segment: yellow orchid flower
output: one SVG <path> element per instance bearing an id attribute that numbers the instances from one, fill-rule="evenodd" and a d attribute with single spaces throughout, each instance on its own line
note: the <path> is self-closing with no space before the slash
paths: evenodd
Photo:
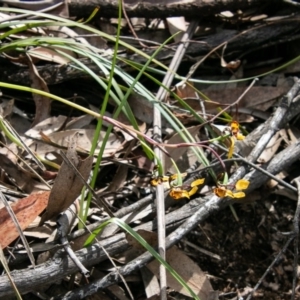
<path id="1" fill-rule="evenodd" d="M 230 191 L 232 190 L 227 189 L 223 186 L 219 186 L 213 189 L 214 193 L 214 194 L 221 198 L 228 196 L 228 197 L 235 198 L 242 198 L 246 196 L 244 192 L 240 191 L 243 190 L 244 190 L 248 188 L 250 182 L 244 179 L 242 179 L 238 181 L 237 182 L 235 185 L 236 192 Z"/>
<path id="2" fill-rule="evenodd" d="M 161 176 L 153 177 L 151 181 L 150 182 L 151 185 L 155 187 L 160 184 L 166 183 L 170 183 L 169 184 L 170 191 L 169 194 L 173 199 L 178 200 L 182 198 L 186 198 L 190 199 L 190 196 L 194 195 L 197 191 L 198 190 L 198 186 L 204 183 L 205 179 L 204 178 L 195 180 L 189 185 L 191 186 L 176 186 L 172 185 L 172 182 L 178 178 L 178 174 L 172 174 L 174 175 L 166 176 Z M 181 176 L 184 177 L 188 174 L 186 173 L 182 173 Z"/>
<path id="3" fill-rule="evenodd" d="M 239 128 L 239 123 L 236 121 L 232 121 L 230 126 L 231 128 L 231 132 L 232 136 L 233 136 L 238 140 L 242 140 L 246 137 L 244 135 L 240 133 Z"/>
<path id="4" fill-rule="evenodd" d="M 250 183 L 249 181 L 244 179 L 241 179 L 237 181 L 235 185 L 236 190 L 243 190 L 247 189 Z"/>
<path id="5" fill-rule="evenodd" d="M 231 141 L 231 145 L 230 145 L 227 157 L 230 158 L 232 158 L 234 150 L 235 140 L 242 140 L 246 137 L 244 135 L 239 132 L 239 123 L 236 121 L 232 121 L 231 124 L 231 131 L 232 137 L 230 139 Z"/>
<path id="6" fill-rule="evenodd" d="M 193 187 L 203 184 L 205 180 L 204 178 L 200 178 L 202 179 L 198 179 L 194 181 L 191 183 L 191 187 Z"/>
<path id="7" fill-rule="evenodd" d="M 178 200 L 182 198 L 186 198 L 185 197 L 189 199 L 190 197 L 189 192 L 187 190 L 183 190 L 179 187 L 174 187 L 170 190 L 169 194 L 174 200 Z"/>
<path id="8" fill-rule="evenodd" d="M 236 135 L 236 139 L 239 140 L 244 140 L 245 138 L 245 136 L 243 134 L 239 133 Z"/>
<path id="9" fill-rule="evenodd" d="M 171 182 L 178 178 L 178 174 L 172 174 L 174 175 L 166 176 L 161 176 L 153 177 L 151 181 L 150 182 L 151 185 L 155 187 L 156 186 L 165 182 L 169 182 L 170 185 L 171 183 Z M 181 176 L 184 177 L 188 174 L 186 173 L 182 173 Z"/>
<path id="10" fill-rule="evenodd" d="M 227 191 L 225 187 L 217 187 L 213 189 L 214 194 L 218 196 L 220 198 L 222 198 L 226 196 L 226 191 Z"/>
<path id="11" fill-rule="evenodd" d="M 234 137 L 230 137 L 230 140 L 231 144 L 229 148 L 228 154 L 227 155 L 228 159 L 232 158 L 234 150 L 235 140 L 235 138 Z"/>
<path id="12" fill-rule="evenodd" d="M 153 178 L 150 182 L 150 184 L 155 187 L 156 186 L 163 183 L 164 182 L 168 182 L 169 180 L 169 176 L 159 176 L 155 178 Z"/>
<path id="13" fill-rule="evenodd" d="M 174 200 L 178 200 L 182 198 L 186 198 L 190 199 L 190 196 L 194 195 L 197 191 L 198 190 L 198 186 L 204 183 L 205 179 L 203 177 L 202 179 L 198 179 L 194 181 L 190 184 L 189 190 L 185 189 L 182 189 L 182 187 L 172 187 L 170 190 L 169 194 Z"/>
<path id="14" fill-rule="evenodd" d="M 239 123 L 236 121 L 232 121 L 230 127 L 231 127 L 231 131 L 232 135 L 236 135 L 239 131 Z"/>
<path id="15" fill-rule="evenodd" d="M 152 178 L 150 182 L 151 185 L 153 186 L 157 186 L 165 182 L 169 182 L 170 187 L 172 182 L 173 181 L 178 178 L 178 174 L 172 174 L 174 175 L 166 176 L 157 176 Z M 184 177 L 188 174 L 186 173 L 181 173 L 181 177 Z"/>

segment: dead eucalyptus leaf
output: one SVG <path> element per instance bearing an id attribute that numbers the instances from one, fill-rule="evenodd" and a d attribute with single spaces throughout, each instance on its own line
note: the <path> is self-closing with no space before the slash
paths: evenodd
<path id="1" fill-rule="evenodd" d="M 145 288 L 145 292 L 148 300 L 151 297 L 155 296 L 160 294 L 160 288 L 159 283 L 157 277 L 146 267 L 144 267 L 140 269 L 140 270 Z"/>
<path id="2" fill-rule="evenodd" d="M 190 107 L 196 111 L 203 111 L 200 105 L 200 101 L 203 101 L 207 113 L 216 113 L 218 107 L 224 108 L 231 104 L 239 98 L 245 90 L 245 87 L 224 88 L 215 90 L 207 89 L 200 91 L 203 93 L 198 96 L 192 87 L 188 85 L 181 86 L 177 86 L 176 92 Z M 281 86 L 277 87 L 267 86 L 253 86 L 241 100 L 238 105 L 239 108 L 251 107 L 260 110 L 265 111 L 273 105 L 275 101 L 276 101 L 289 90 L 289 86 Z M 203 94 L 210 99 L 211 100 L 206 100 L 203 98 Z M 181 107 L 179 103 L 175 101 L 174 105 Z M 235 106 L 231 110 L 235 111 Z"/>
<path id="3" fill-rule="evenodd" d="M 64 162 L 63 162 L 55 181 L 49 198 L 49 202 L 45 213 L 42 217 L 41 224 L 50 219 L 56 216 L 60 213 L 67 209 L 76 199 L 79 195 L 83 186 L 81 179 L 77 177 L 75 172 Z M 84 160 L 81 160 L 78 156 L 76 152 L 77 140 L 75 135 L 72 140 L 69 147 L 67 153 L 68 158 L 78 170 L 81 174 L 85 180 L 87 180 L 91 170 L 92 165 L 93 157 L 88 157 Z"/>
<path id="4" fill-rule="evenodd" d="M 253 86 L 242 99 L 239 103 L 239 107 L 252 107 L 259 110 L 265 111 L 273 105 L 276 100 L 277 100 L 288 91 L 289 87 L 281 87 L 259 86 Z M 234 87 L 236 88 L 231 88 L 219 90 L 203 90 L 203 93 L 213 101 L 216 102 L 215 104 L 205 101 L 205 106 L 207 111 L 215 111 L 218 106 L 223 107 L 236 101 L 245 90 L 245 87 Z M 197 101 L 187 100 L 187 103 L 190 105 L 197 111 L 202 110 Z"/>
<path id="5" fill-rule="evenodd" d="M 32 228 L 27 228 L 25 232 L 24 230 L 24 235 L 27 236 L 35 237 L 36 238 L 43 239 L 50 238 L 48 237 L 52 234 L 53 230 L 50 226 L 45 226 L 45 223 L 43 226 L 39 226 Z"/>
<path id="6" fill-rule="evenodd" d="M 188 151 L 190 147 L 179 147 L 177 148 L 168 148 L 168 152 L 175 162 L 177 162 L 184 154 L 184 153 Z M 167 142 L 167 144 L 174 144 L 183 143 L 184 141 L 181 136 L 177 133 L 176 132 Z M 198 126 L 193 126 L 185 129 L 192 135 L 190 136 L 196 137 L 197 134 L 199 130 L 202 125 L 196 125 Z M 165 155 L 164 166 L 164 170 L 169 170 L 172 165 L 172 163 L 169 157 Z"/>
<path id="7" fill-rule="evenodd" d="M 42 135 L 42 140 L 50 144 L 46 144 L 38 141 L 33 141 L 29 148 L 33 149 L 39 155 L 43 158 L 46 153 L 52 152 L 58 148 L 65 147 L 63 148 L 67 148 L 73 135 L 76 133 L 78 134 L 77 151 L 83 153 L 89 153 L 90 149 L 91 149 L 93 137 L 95 133 L 95 129 L 72 129 L 58 132 L 54 132 L 46 136 L 43 132 L 40 132 L 40 139 Z M 104 152 L 103 157 L 113 156 L 115 153 L 123 148 L 122 141 L 118 136 L 114 134 L 110 134 L 109 138 L 106 145 Z M 100 133 L 98 146 L 96 152 L 97 153 L 101 147 L 101 143 L 106 133 L 105 131 L 101 131 Z"/>
<path id="8" fill-rule="evenodd" d="M 28 137 L 36 139 L 40 138 L 40 132 L 42 132 L 47 135 L 52 134 L 50 133 L 56 132 L 62 127 L 65 122 L 67 118 L 66 116 L 62 116 L 52 117 L 48 118 L 40 122 L 27 131 L 25 134 Z"/>
<path id="9" fill-rule="evenodd" d="M 170 265 L 183 279 L 194 292 L 202 300 L 208 300 L 209 296 L 213 289 L 205 273 L 201 270 L 197 264 L 193 261 L 182 251 L 175 246 L 171 247 L 173 248 L 168 249 L 166 255 L 167 261 Z M 167 278 L 168 286 L 182 294 L 187 296 L 191 296 L 189 292 L 181 286 L 175 278 L 167 271 Z M 155 260 L 146 265 L 159 279 L 159 262 Z"/>
<path id="10" fill-rule="evenodd" d="M 269 161 L 273 158 L 277 151 L 281 143 L 283 138 L 282 138 L 280 133 L 281 131 L 283 132 L 286 130 L 282 129 L 273 136 L 266 146 L 264 150 L 261 154 L 257 160 L 260 163 L 265 163 Z"/>
<path id="11" fill-rule="evenodd" d="M 166 18 L 167 25 L 171 35 L 172 35 L 177 34 L 174 36 L 174 41 L 179 43 L 181 40 L 183 35 L 186 30 L 187 27 L 186 22 L 184 17 L 168 17 L 170 18 Z M 178 34 L 175 33 L 179 33 L 178 32 L 180 31 L 180 33 Z"/>
<path id="12" fill-rule="evenodd" d="M 34 220 L 47 206 L 50 193 L 49 191 L 44 191 L 32 194 L 25 198 L 19 200 L 11 205 L 14 212 L 22 230 L 26 229 Z M 19 235 L 18 231 L 13 221 L 10 216 L 5 207 L 0 209 L 0 221 L 1 219 L 0 228 L 0 244 L 3 249 L 16 239 Z"/>
<path id="13" fill-rule="evenodd" d="M 32 49 L 31 49 L 27 52 L 30 56 L 44 61 L 48 61 L 57 63 L 61 65 L 64 65 L 70 62 L 70 59 L 67 58 L 53 50 L 48 48 L 42 47 L 37 47 Z M 72 52 L 70 51 L 63 51 L 68 53 L 66 54 L 72 55 Z"/>
<path id="14" fill-rule="evenodd" d="M 49 97 L 35 93 L 32 93 L 33 98 L 36 106 L 35 118 L 32 125 L 33 126 L 48 118 L 50 114 L 51 108 L 51 101 Z M 29 70 L 29 74 L 31 81 L 31 87 L 35 89 L 49 93 L 50 92 L 46 83 L 44 79 L 40 76 L 38 71 L 34 64 L 33 63 L 29 55 L 27 55 L 27 59 Z"/>
<path id="15" fill-rule="evenodd" d="M 204 272 L 199 268 L 197 264 L 190 259 L 184 252 L 180 250 L 175 246 L 174 246 L 167 250 L 166 255 L 167 261 L 174 270 L 178 273 L 201 300 L 208 300 L 210 294 L 213 290 L 211 285 Z M 169 287 L 187 296 L 191 296 L 177 281 L 168 271 L 167 273 L 167 282 Z M 138 230 L 137 232 L 154 248 L 157 244 L 157 233 L 151 232 L 144 230 Z M 140 255 L 145 251 L 144 247 L 139 244 L 132 236 L 126 235 L 128 242 L 132 247 L 136 255 Z M 150 262 L 147 266 L 152 273 L 159 278 L 159 267 L 160 263 L 155 260 Z"/>
<path id="16" fill-rule="evenodd" d="M 17 163 L 15 163 L 6 156 L 1 153 L 0 154 L 0 165 L 3 170 L 8 174 L 9 178 L 13 183 L 15 185 L 21 190 L 27 193 L 31 193 L 34 187 L 37 182 L 30 176 L 24 171 L 22 169 Z"/>
<path id="17" fill-rule="evenodd" d="M 116 127 L 113 129 L 117 132 L 121 132 L 124 137 L 125 140 L 127 141 L 131 141 L 137 136 L 133 131 L 130 135 L 128 132 L 117 127 Z M 117 118 L 117 121 L 121 122 L 123 124 L 132 129 L 134 129 L 134 128 L 122 111 Z M 145 122 L 143 122 L 137 119 L 137 123 L 139 130 L 141 133 L 145 133 L 146 131 L 146 126 Z"/>

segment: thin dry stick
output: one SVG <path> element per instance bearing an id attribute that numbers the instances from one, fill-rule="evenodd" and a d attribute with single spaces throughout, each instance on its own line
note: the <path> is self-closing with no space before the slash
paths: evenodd
<path id="1" fill-rule="evenodd" d="M 8 264 L 7 263 L 6 259 L 4 255 L 3 250 L 0 244 L 0 261 L 2 264 L 2 265 L 6 272 L 6 274 L 10 282 L 12 287 L 15 292 L 16 297 L 18 300 L 22 300 L 22 298 L 19 291 L 18 290 L 17 286 L 16 286 L 12 276 L 11 276 Z"/>
<path id="2" fill-rule="evenodd" d="M 294 98 L 296 97 L 300 89 L 300 80 L 296 80 L 295 84 L 293 86 L 287 94 L 283 97 L 280 105 L 274 114 L 270 119 L 268 123 L 268 127 L 266 132 L 261 136 L 259 140 L 256 144 L 247 158 L 247 161 L 254 163 L 258 158 L 265 148 L 268 143 L 272 137 L 279 129 L 283 127 L 286 121 L 286 117 L 288 113 Z M 240 166 L 236 171 L 231 177 L 229 183 L 230 184 L 234 183 L 238 180 L 245 176 L 247 170 L 246 170 L 245 166 Z"/>
<path id="3" fill-rule="evenodd" d="M 138 37 L 131 23 L 130 19 L 129 19 L 126 11 L 125 6 L 124 0 L 120 0 L 122 1 L 122 8 L 123 14 L 131 31 L 131 32 L 135 38 L 143 48 L 148 48 L 148 46 L 143 43 Z"/>
<path id="4" fill-rule="evenodd" d="M 283 186 L 295 192 L 299 191 L 294 187 L 288 183 L 273 175 L 271 173 L 249 161 L 238 154 L 237 153 L 233 153 L 233 154 L 235 157 L 236 158 L 228 159 L 224 159 L 223 161 L 224 163 L 230 161 L 241 161 L 264 174 L 268 176 Z M 215 163 L 210 165 L 210 166 L 200 169 L 199 171 L 203 171 L 205 169 L 215 166 L 215 165 L 220 163 L 221 162 L 217 162 Z M 217 147 L 225 151 L 228 150 L 220 145 L 216 144 Z M 196 172 L 198 171 L 194 171 L 193 173 Z"/>
<path id="5" fill-rule="evenodd" d="M 229 205 L 233 201 L 227 198 L 221 199 L 216 196 L 212 196 L 204 205 L 200 207 L 198 211 L 187 220 L 183 224 L 180 228 L 176 229 L 172 234 L 170 234 L 166 240 L 166 244 L 168 247 L 174 244 L 196 226 L 201 221 L 208 217 L 212 213 L 217 211 Z M 272 128 L 267 131 L 269 138 L 270 136 L 270 130 L 274 133 L 278 128 L 284 125 L 284 121 L 286 121 L 286 114 L 288 110 L 287 103 L 291 104 L 293 101 L 289 100 L 297 96 L 300 86 L 300 82 L 297 81 L 288 94 L 286 102 L 285 100 L 277 110 L 268 125 Z M 272 167 L 272 173 L 278 173 L 281 169 L 283 165 L 285 166 L 289 165 L 298 159 L 299 151 L 298 152 L 299 143 L 295 143 L 295 144 L 287 148 L 274 158 L 267 167 L 268 172 Z M 151 258 L 150 254 L 145 253 L 132 262 L 123 269 L 119 270 L 122 275 L 129 274 L 134 269 L 138 268 L 148 262 Z M 266 180 L 258 170 L 250 173 L 248 177 L 251 183 L 249 190 L 254 187 L 256 187 Z M 254 150 L 255 155 L 249 155 L 253 159 L 257 159 L 256 155 L 260 155 L 259 148 L 262 152 L 266 143 L 265 135 L 263 135 L 257 144 L 255 151 Z M 101 280 L 92 284 L 98 289 L 105 286 L 105 282 L 113 280 L 117 274 L 111 273 Z M 240 167 L 236 173 L 230 178 L 231 180 L 230 184 L 243 177 L 246 173 L 246 167 Z M 79 292 L 73 291 L 64 299 L 71 299 Z M 286 155 L 287 151 L 289 151 L 289 156 Z M 265 175 L 266 178 L 269 178 Z"/>
<path id="6" fill-rule="evenodd" d="M 293 180 L 297 187 L 298 191 L 298 199 L 297 206 L 294 217 L 293 222 L 293 235 L 295 239 L 294 240 L 294 263 L 293 270 L 294 268 L 293 275 L 293 282 L 291 300 L 294 300 L 295 298 L 296 285 L 298 277 L 298 259 L 299 253 L 298 249 L 299 241 L 299 224 L 300 204 L 300 177 L 298 177 Z"/>
<path id="7" fill-rule="evenodd" d="M 154 198 L 153 194 L 151 194 L 134 203 L 117 211 L 118 212 L 114 213 L 115 217 L 120 218 L 121 218 L 128 214 L 133 212 L 134 211 L 138 211 L 143 209 L 144 207 L 152 202 Z M 80 229 L 70 234 L 69 238 L 70 240 L 75 239 L 85 234 L 98 228 L 103 223 L 109 219 L 108 217 L 107 217 L 102 220 L 98 222 L 93 223 L 87 226 L 83 229 Z"/>
<path id="8" fill-rule="evenodd" d="M 174 220 L 187 210 L 187 214 L 178 224 L 183 224 L 166 238 L 167 249 L 179 241 L 188 233 L 200 222 L 224 208 L 234 200 L 227 198 L 219 198 L 215 202 L 215 197 L 210 194 L 206 197 L 192 200 L 181 208 L 167 215 L 167 223 L 174 226 Z M 51 260 L 39 266 L 39 269 L 27 269 L 19 270 L 14 275 L 15 282 L 20 286 L 22 285 L 22 291 L 26 292 L 30 291 L 38 285 L 45 284 L 45 275 L 55 273 L 51 279 L 47 278 L 47 283 L 63 278 L 67 274 L 77 271 L 77 267 L 73 263 L 68 257 L 64 257 L 61 262 Z M 140 256 L 118 270 L 120 272 L 114 271 L 105 277 L 80 288 L 67 293 L 66 295 L 59 295 L 54 299 L 81 299 L 96 292 L 94 290 L 100 290 L 120 281 L 119 273 L 123 275 L 128 275 L 143 266 L 153 258 L 150 253 L 147 252 Z M 275 174 L 296 162 L 299 158 L 300 152 L 300 140 L 299 140 L 275 156 L 273 160 L 263 166 L 269 172 Z M 79 250 L 76 254 L 84 264 L 90 266 L 103 260 L 104 256 L 100 247 L 96 244 L 87 248 Z M 112 246 L 111 253 L 119 253 L 128 248 L 127 241 L 125 243 L 124 232 L 102 241 L 108 247 Z M 252 171 L 250 180 L 251 184 L 247 193 L 261 186 L 270 178 L 258 171 Z M 12 293 L 10 285 L 6 277 L 0 275 L 0 297 L 8 295 Z M 149 230 L 155 229 L 154 220 L 135 228 L 137 230 L 143 228 Z M 23 280 L 29 273 L 32 279 L 29 283 Z M 34 282 L 34 287 L 31 283 Z M 194 214 L 190 217 L 193 212 Z"/>
<path id="9" fill-rule="evenodd" d="M 0 141 L 0 145 L 2 145 L 4 147 L 19 160 L 32 172 L 38 177 L 40 181 L 44 183 L 50 190 L 51 188 L 51 187 L 37 171 L 28 163 L 24 160 L 18 155 L 12 151 L 9 147 Z"/>
<path id="10" fill-rule="evenodd" d="M 167 90 L 171 85 L 173 81 L 175 74 L 181 62 L 187 48 L 189 44 L 187 41 L 191 38 L 194 33 L 198 23 L 197 21 L 192 21 L 181 39 L 181 43 L 177 49 L 162 84 L 159 89 L 156 97 L 158 102 L 164 100 L 167 94 Z M 159 253 L 164 260 L 165 258 L 165 251 L 166 253 L 165 244 L 165 207 L 164 190 L 163 185 L 158 185 L 156 189 L 157 218 L 158 228 L 158 243 Z M 160 142 L 162 141 L 161 134 L 162 123 L 161 119 L 161 115 L 159 110 L 155 104 L 154 106 L 154 112 L 153 127 L 154 139 Z M 167 299 L 166 288 L 167 288 L 166 275 L 166 271 L 164 266 L 160 264 L 160 277 L 161 299 L 163 300 Z M 157 157 L 162 162 L 162 153 L 161 148 L 155 146 L 154 150 Z"/>
<path id="11" fill-rule="evenodd" d="M 73 215 L 71 212 L 67 211 L 66 212 L 60 215 L 56 223 L 57 223 L 57 232 L 60 238 L 60 241 L 65 250 L 78 268 L 81 272 L 84 277 L 86 278 L 90 276 L 90 272 L 83 265 L 79 260 L 74 252 L 70 246 L 70 244 L 67 238 L 67 235 L 70 229 L 70 223 L 71 223 L 69 219 Z"/>
<path id="12" fill-rule="evenodd" d="M 116 271 L 120 277 L 123 283 L 126 288 L 129 295 L 132 300 L 134 299 L 134 298 L 130 289 L 124 277 L 118 271 L 118 267 L 112 258 L 106 250 L 105 248 L 100 242 L 97 238 L 96 236 L 95 239 L 95 240 L 107 257 L 108 259 L 114 267 Z M 84 225 L 87 230 L 91 235 L 93 234 L 91 230 L 89 230 L 81 218 L 77 215 L 76 216 L 80 222 Z"/>
<path id="13" fill-rule="evenodd" d="M 33 267 L 35 267 L 35 260 L 30 248 L 30 247 L 24 234 L 21 228 L 17 218 L 13 210 L 9 204 L 6 198 L 0 190 L 0 199 L 1 199 L 9 214 L 16 227 L 24 246 L 27 252 L 27 254 Z M 1 248 L 1 244 L 0 246 Z"/>
<path id="14" fill-rule="evenodd" d="M 246 299 L 246 300 L 250 300 L 252 297 L 252 296 L 259 287 L 269 272 L 271 272 L 272 267 L 276 264 L 282 255 L 283 254 L 284 254 L 287 248 L 291 242 L 294 238 L 294 236 L 290 237 L 280 252 L 279 252 L 275 258 L 269 266 L 263 275 L 259 280 L 249 295 Z"/>
<path id="15" fill-rule="evenodd" d="M 230 203 L 230 199 L 219 199 L 214 196 L 210 196 L 207 202 L 198 209 L 194 215 L 190 218 L 179 228 L 170 235 L 166 240 L 167 246 L 171 246 L 177 242 L 201 221 L 203 220 L 213 213 L 214 213 L 225 207 Z M 299 157 L 300 150 L 299 149 L 299 141 L 294 145 L 290 146 L 279 154 L 266 166 L 266 170 L 275 174 L 282 170 L 282 169 L 296 161 Z M 118 273 L 113 272 L 105 278 L 91 284 L 83 289 L 71 292 L 64 298 L 60 297 L 57 299 L 71 299 L 83 294 L 87 295 L 91 294 L 91 289 L 100 289 L 105 287 L 118 281 Z M 126 265 L 123 269 L 121 267 L 120 273 L 126 275 L 144 265 L 151 259 L 150 254 L 145 254 L 134 260 L 130 265 Z M 269 177 L 265 175 L 260 177 L 261 172 L 255 172 L 251 172 L 252 176 L 251 177 L 251 190 L 260 186 Z M 292 101 L 292 111 L 288 111 L 287 116 L 282 116 L 286 123 L 298 108 L 299 104 Z M 297 91 L 294 91 L 296 97 Z M 267 126 L 270 122 L 266 122 Z"/>
<path id="16" fill-rule="evenodd" d="M 268 24 L 264 24 L 253 28 L 253 27 L 247 30 L 245 30 L 239 33 L 226 41 L 225 41 L 214 48 L 208 53 L 199 61 L 193 65 L 191 67 L 185 79 L 184 80 L 185 82 L 189 80 L 197 69 L 208 57 L 219 49 L 223 47 L 235 39 L 245 34 L 254 30 L 256 30 L 262 27 L 268 26 Z"/>
<path id="17" fill-rule="evenodd" d="M 242 94 L 238 99 L 231 104 L 227 106 L 218 113 L 210 120 L 206 123 L 211 123 L 217 118 L 231 107 L 236 105 L 240 102 L 253 86 L 258 79 L 256 77 L 252 82 Z"/>

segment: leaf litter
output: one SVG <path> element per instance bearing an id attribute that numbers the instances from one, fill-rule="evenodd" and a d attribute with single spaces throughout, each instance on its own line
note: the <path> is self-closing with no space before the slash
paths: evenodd
<path id="1" fill-rule="evenodd" d="M 171 264 L 203 300 L 213 289 L 218 290 L 222 297 L 247 296 L 260 278 L 271 262 L 270 257 L 276 255 L 282 248 L 285 240 L 282 232 L 289 231 L 295 208 L 296 193 L 283 193 L 280 184 L 276 180 L 276 184 L 265 183 L 237 202 L 234 206 L 241 222 L 236 222 L 226 209 L 202 221 L 187 237 L 189 241 L 219 255 L 220 261 L 197 252 L 193 248 L 178 241 L 178 249 L 173 247 L 167 251 L 167 258 Z M 48 118 L 50 111 L 49 100 L 35 96 L 36 110 L 32 128 L 24 134 L 24 139 L 34 153 L 44 160 L 54 160 L 59 169 L 48 168 L 47 172 L 52 175 L 47 179 L 52 186 L 51 191 L 35 191 L 43 188 L 38 185 L 38 179 L 22 167 L 17 156 L 1 153 L 1 167 L 4 171 L 1 179 L 2 185 L 20 193 L 23 198 L 14 202 L 12 206 L 22 230 L 31 227 L 30 241 L 35 244 L 37 238 L 44 239 L 49 237 L 56 225 L 52 220 L 66 210 L 79 197 L 83 184 L 59 156 L 58 149 L 67 150 L 67 156 L 87 181 L 91 171 L 94 158 L 88 156 L 95 127 L 91 116 L 67 117 L 69 112 Z M 147 158 L 132 135 L 115 128 L 106 147 L 102 164 L 99 170 L 97 186 L 99 193 L 123 219 L 133 227 L 142 226 L 152 219 L 155 207 L 150 201 L 136 211 L 125 211 L 146 195 L 153 194 L 153 189 L 149 184 L 154 166 Z M 254 86 L 241 100 L 238 105 L 232 106 L 228 112 L 239 121 L 242 129 L 249 132 L 259 124 L 263 124 L 280 103 L 278 99 L 289 91 L 290 85 L 272 85 L 266 86 Z M 245 86 L 236 84 L 215 91 L 211 88 L 203 89 L 196 85 L 209 100 L 194 91 L 183 87 L 179 96 L 192 107 L 209 122 L 219 110 L 237 99 L 245 91 Z M 218 182 L 213 182 L 207 175 L 207 169 L 201 171 L 197 161 L 185 161 L 180 168 L 181 172 L 188 171 L 186 186 L 192 186 L 191 182 L 206 176 L 205 185 L 191 195 L 191 203 L 186 199 L 175 203 L 174 199 L 170 199 L 167 214 L 177 213 L 177 218 L 171 219 L 168 230 L 172 227 L 171 223 L 181 222 L 179 216 L 183 209 L 196 204 L 198 200 L 211 195 L 213 186 L 225 186 L 231 194 L 233 188 L 225 182 L 222 168 L 216 168 Z M 254 293 L 254 297 L 284 299 L 290 294 L 292 273 L 293 268 L 291 254 L 287 252 L 282 256 L 282 260 L 264 280 L 260 288 Z M 277 132 L 256 161 L 262 165 L 272 160 L 282 149 L 298 142 L 297 119 L 289 127 Z M 170 96 L 164 104 L 184 123 L 189 133 L 198 143 L 209 138 L 195 117 Z M 139 123 L 139 127 L 142 133 L 151 135 L 151 130 L 153 104 L 145 103 L 145 98 L 135 95 L 128 101 Z M 12 249 L 12 243 L 19 235 L 3 207 L 0 211 L 0 235 L 2 248 Z M 29 55 L 42 61 L 49 61 L 59 64 L 65 64 L 69 61 L 50 49 L 37 47 L 29 50 Z M 241 76 L 235 69 L 240 67 L 239 72 L 248 72 L 245 66 L 234 65 L 235 58 L 232 54 L 226 57 L 228 48 L 222 47 L 221 66 L 228 79 L 235 72 L 234 76 Z M 35 66 L 38 60 L 33 60 L 31 66 L 31 79 L 36 88 L 47 91 L 47 83 L 42 81 Z M 145 288 L 147 297 L 154 296 L 158 289 L 158 262 L 152 262 L 146 267 L 152 270 L 153 284 L 153 292 Z M 275 176 L 289 182 L 298 175 L 297 168 L 292 165 Z M 92 228 L 96 222 L 100 223 L 107 217 L 102 211 L 101 209 L 93 210 L 87 221 Z M 165 147 L 176 162 L 187 154 L 188 147 L 170 148 Z M 188 296 L 171 277 L 167 277 L 170 295 L 178 293 Z M 39 235 L 36 219 L 40 215 L 42 219 L 40 223 L 52 223 L 53 228 Z M 173 136 L 165 137 L 164 142 L 170 145 L 184 142 L 176 132 Z M 230 124 L 230 120 L 213 120 L 213 125 L 225 128 Z M 176 173 L 174 169 L 170 169 L 170 160 L 166 154 L 166 177 Z M 119 284 L 110 292 L 122 298 L 125 293 Z M 217 17 L 231 21 L 237 16 L 233 13 L 223 13 Z M 116 227 L 112 226 L 101 238 L 117 235 Z M 232 155 L 237 154 L 243 141 L 236 141 Z M 237 165 L 227 165 L 226 171 L 232 175 Z M 101 280 L 107 270 L 103 274 L 96 268 L 95 279 Z M 140 285 L 143 275 L 134 277 L 136 285 Z M 217 163 L 207 150 L 206 155 L 212 164 Z M 61 34 L 70 34 L 76 39 L 76 33 L 62 30 Z M 98 150 L 105 134 L 103 129 L 99 139 Z M 223 158 L 227 151 L 214 150 Z M 218 136 L 223 136 L 223 130 L 214 129 Z M 25 159 L 36 167 L 27 153 Z M 84 286 L 83 281 L 76 280 L 75 285 Z M 226 145 L 226 140 L 219 140 L 216 144 Z M 251 22 L 265 18 L 253 16 Z M 169 123 L 164 120 L 163 127 L 168 130 Z M 55 241 L 52 236 L 52 241 L 46 244 L 49 248 Z M 169 19 L 169 26 L 174 26 L 173 20 Z M 122 115 L 118 121 L 126 123 Z M 174 186 L 173 188 L 185 191 L 182 187 Z M 140 185 L 135 184 L 140 180 L 145 183 Z M 95 201 L 92 205 L 99 206 L 99 202 Z M 289 129 L 289 136 L 283 132 Z M 189 213 L 194 214 L 198 207 Z M 139 291 L 144 294 L 144 290 L 140 287 Z M 215 78 L 222 80 L 222 75 Z M 280 292 L 279 298 L 274 297 Z M 14 113 L 10 111 L 7 117 Z M 77 142 L 73 140 L 76 134 Z M 210 61 L 214 64 L 213 56 Z"/>

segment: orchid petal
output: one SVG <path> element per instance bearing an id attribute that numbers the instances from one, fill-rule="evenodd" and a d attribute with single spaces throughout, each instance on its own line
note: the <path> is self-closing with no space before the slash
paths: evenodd
<path id="1" fill-rule="evenodd" d="M 236 190 L 243 190 L 247 189 L 250 183 L 248 180 L 242 179 L 240 180 L 238 180 L 235 185 Z"/>
<path id="2" fill-rule="evenodd" d="M 231 139 L 231 144 L 229 148 L 228 157 L 228 158 L 232 158 L 233 154 L 235 141 L 234 137 L 229 138 Z"/>

